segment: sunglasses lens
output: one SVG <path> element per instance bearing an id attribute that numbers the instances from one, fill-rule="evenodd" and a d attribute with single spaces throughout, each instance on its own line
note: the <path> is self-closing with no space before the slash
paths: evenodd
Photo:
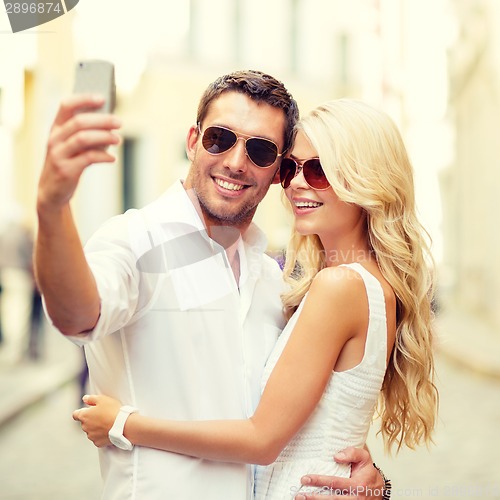
<path id="1" fill-rule="evenodd" d="M 314 158 L 306 161 L 303 165 L 303 171 L 304 177 L 306 181 L 312 188 L 317 189 L 325 189 L 329 187 L 329 183 L 325 175 L 323 170 L 319 159 Z"/>
<path id="2" fill-rule="evenodd" d="M 330 185 L 321 166 L 319 159 L 314 158 L 308 160 L 303 163 L 302 167 L 304 178 L 307 183 L 311 188 L 320 190 L 327 189 Z M 297 173 L 297 163 L 292 158 L 286 158 L 282 160 L 280 168 L 280 181 L 283 188 L 288 188 L 292 180 Z"/>
<path id="3" fill-rule="evenodd" d="M 206 151 L 215 155 L 223 153 L 231 149 L 235 144 L 239 137 L 232 131 L 223 127 L 213 126 L 207 128 L 203 134 L 202 140 L 202 144 Z M 260 138 L 252 137 L 247 139 L 245 143 L 246 147 L 246 151 L 249 157 L 254 164 L 259 167 L 269 167 L 275 162 L 278 156 L 278 150 L 276 145 L 272 141 Z"/>
<path id="4" fill-rule="evenodd" d="M 260 138 L 249 138 L 246 143 L 246 147 L 248 155 L 254 164 L 260 167 L 267 167 L 273 164 L 276 160 L 278 153 L 277 146 L 272 142 L 268 140 Z"/>
<path id="5" fill-rule="evenodd" d="M 212 154 L 219 154 L 229 150 L 235 143 L 238 137 L 231 131 L 220 127 L 213 127 L 208 127 L 203 134 L 202 143 L 206 151 Z"/>
<path id="6" fill-rule="evenodd" d="M 282 160 L 280 168 L 280 180 L 281 184 L 284 189 L 288 188 L 292 179 L 294 178 L 296 170 L 297 165 L 295 161 L 289 158 L 286 158 Z"/>

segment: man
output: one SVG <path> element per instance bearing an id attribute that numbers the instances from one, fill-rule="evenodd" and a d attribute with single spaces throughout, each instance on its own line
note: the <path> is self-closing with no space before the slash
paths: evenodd
<path id="1" fill-rule="evenodd" d="M 298 117 L 297 105 L 281 83 L 261 72 L 249 71 L 222 76 L 209 86 L 200 100 L 196 122 L 187 133 L 186 148 L 191 165 L 186 180 L 173 185 L 159 199 L 140 210 L 132 210 L 107 222 L 82 249 L 69 204 L 84 169 L 93 163 L 114 161 L 105 148 L 120 141 L 114 131 L 120 126 L 115 116 L 92 113 L 77 113 L 80 109 L 98 108 L 103 101 L 90 96 L 75 96 L 60 107 L 50 136 L 46 160 L 40 180 L 37 204 L 39 227 L 35 256 L 38 281 L 52 322 L 65 335 L 85 347 L 93 392 L 107 394 L 139 408 L 142 413 L 160 418 L 199 419 L 244 418 L 251 415 L 258 401 L 262 368 L 283 324 L 279 294 L 283 286 L 277 264 L 263 253 L 267 242 L 252 220 L 257 207 L 274 181 L 283 154 L 291 145 L 293 127 Z M 105 499 L 244 499 L 251 498 L 253 475 L 249 466 L 207 461 L 146 448 L 129 449 L 126 439 L 121 434 L 128 409 L 115 433 L 114 444 L 100 452 Z M 377 487 L 384 485 L 365 450 L 349 451 L 360 464 L 351 485 Z M 336 487 L 335 478 L 313 478 L 316 484 Z"/>

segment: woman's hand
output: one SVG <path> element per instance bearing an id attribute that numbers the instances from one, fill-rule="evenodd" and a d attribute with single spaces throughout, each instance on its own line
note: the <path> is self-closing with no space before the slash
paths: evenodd
<path id="1" fill-rule="evenodd" d="M 92 441 L 96 447 L 103 447 L 111 445 L 108 435 L 108 433 L 111 428 L 122 405 L 120 401 L 110 397 L 102 395 L 85 395 L 82 399 L 85 404 L 89 405 L 89 407 L 75 410 L 72 415 L 73 419 L 80 422 L 82 429 L 87 435 L 88 439 Z"/>

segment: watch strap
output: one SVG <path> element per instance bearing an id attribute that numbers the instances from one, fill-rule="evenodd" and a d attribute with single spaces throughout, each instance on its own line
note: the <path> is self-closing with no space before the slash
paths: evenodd
<path id="1" fill-rule="evenodd" d="M 125 424 L 130 414 L 138 412 L 138 409 L 132 406 L 128 405 L 123 405 L 120 409 L 116 417 L 113 425 L 109 431 L 108 434 L 111 442 L 116 446 L 115 441 L 116 443 L 117 438 L 123 446 L 117 446 L 126 450 L 131 450 L 134 446 L 123 434 Z"/>

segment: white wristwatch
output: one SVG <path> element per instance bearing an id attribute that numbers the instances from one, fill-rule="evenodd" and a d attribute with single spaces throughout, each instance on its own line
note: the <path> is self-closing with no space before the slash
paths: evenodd
<path id="1" fill-rule="evenodd" d="M 133 449 L 134 445 L 126 438 L 124 437 L 123 432 L 126 421 L 130 414 L 140 411 L 137 408 L 127 405 L 121 407 L 117 415 L 114 423 L 108 433 L 109 438 L 112 444 L 120 449 L 129 451 Z"/>

